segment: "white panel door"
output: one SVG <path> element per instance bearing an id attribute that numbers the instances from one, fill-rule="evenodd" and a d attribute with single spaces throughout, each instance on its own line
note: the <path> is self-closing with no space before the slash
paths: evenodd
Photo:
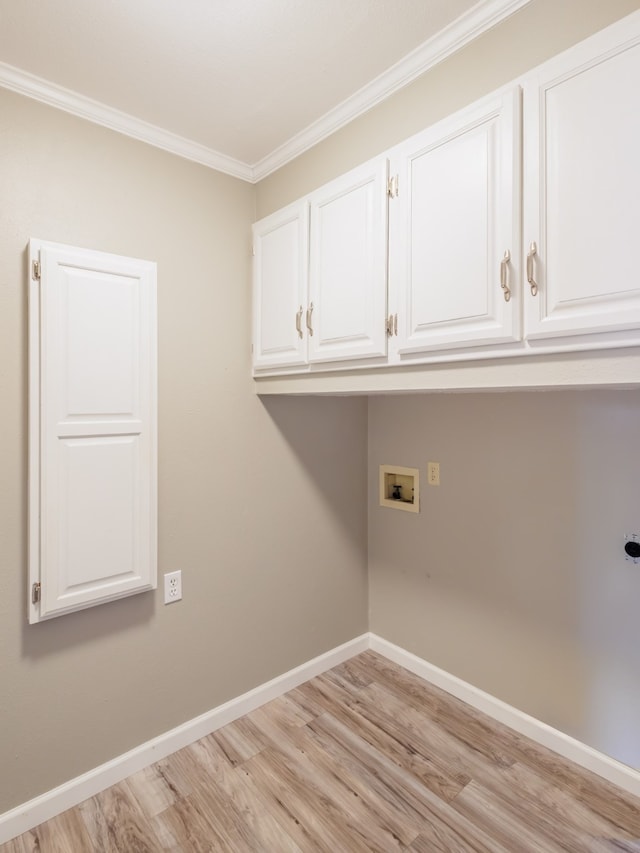
<path id="1" fill-rule="evenodd" d="M 256 223 L 253 227 L 254 255 L 253 278 L 253 363 L 255 370 L 305 365 L 307 361 L 306 314 L 307 310 L 309 206 L 307 202 L 298 202 Z"/>
<path id="2" fill-rule="evenodd" d="M 31 240 L 31 259 L 39 263 L 39 280 L 35 274 L 30 283 L 30 621 L 37 621 L 156 587 L 157 498 L 156 475 L 156 269 L 153 263 Z M 39 583 L 40 602 L 32 586 Z"/>
<path id="3" fill-rule="evenodd" d="M 518 88 L 485 100 L 441 122 L 407 141 L 392 152 L 391 175 L 398 174 L 398 196 L 391 201 L 390 222 L 390 274 L 391 310 L 398 313 L 397 351 L 401 354 L 518 340 L 520 336 L 519 252 L 520 248 L 520 92 Z"/>
<path id="4" fill-rule="evenodd" d="M 640 328 L 640 270 L 637 247 L 640 216 L 640 17 L 631 25 L 627 20 L 604 31 L 542 67 L 538 73 L 526 81 L 524 98 L 525 156 L 525 207 L 524 236 L 530 282 L 525 281 L 525 312 L 526 334 L 529 338 L 559 336 Z"/>
<path id="5" fill-rule="evenodd" d="M 385 324 L 387 292 L 388 197 L 387 192 L 388 160 L 379 158 L 355 169 L 320 189 L 311 196 L 311 218 L 308 332 L 309 336 L 309 362 L 319 362 L 385 356 L 387 347 Z"/>

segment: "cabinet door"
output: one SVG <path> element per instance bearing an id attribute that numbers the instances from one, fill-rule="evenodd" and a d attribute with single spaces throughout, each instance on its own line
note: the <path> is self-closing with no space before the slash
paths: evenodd
<path id="1" fill-rule="evenodd" d="M 387 187 L 388 161 L 384 158 L 367 163 L 325 186 L 311 196 L 310 278 L 309 289 L 309 361 L 317 362 L 385 356 L 387 343 L 385 324 L 387 289 L 387 246 L 388 204 Z"/>
<path id="2" fill-rule="evenodd" d="M 391 200 L 390 223 L 390 290 L 393 295 L 392 310 L 399 312 L 397 350 L 401 354 L 518 340 L 520 336 L 519 250 L 520 154 L 520 91 L 518 87 L 502 95 L 492 97 L 441 122 L 397 147 L 392 157 L 391 175 L 398 174 L 398 197 Z"/>
<path id="3" fill-rule="evenodd" d="M 640 278 L 637 247 L 640 216 L 640 19 L 637 15 L 607 29 L 544 66 L 526 82 L 524 101 L 525 153 L 525 211 L 524 234 L 529 282 L 525 280 L 526 335 L 530 338 L 571 335 L 629 329 L 640 327 Z"/>
<path id="4" fill-rule="evenodd" d="M 32 260 L 39 263 L 39 271 L 30 281 L 30 491 L 29 524 L 30 619 L 31 623 L 156 587 L 157 516 L 156 311 L 156 268 L 154 263 L 33 240 L 30 247 Z"/>
<path id="5" fill-rule="evenodd" d="M 255 369 L 263 369 L 306 365 L 307 344 L 304 329 L 305 313 L 307 309 L 308 261 L 308 202 L 297 202 L 256 223 L 253 227 L 254 253 L 253 282 L 253 363 Z"/>

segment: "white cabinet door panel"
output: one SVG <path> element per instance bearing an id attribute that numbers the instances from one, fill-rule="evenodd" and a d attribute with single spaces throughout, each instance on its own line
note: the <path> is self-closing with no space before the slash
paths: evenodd
<path id="1" fill-rule="evenodd" d="M 333 361 L 386 355 L 385 321 L 387 293 L 387 232 L 388 202 L 387 189 L 388 163 L 386 159 L 378 159 L 353 170 L 318 191 L 311 196 L 309 353 L 309 362 Z"/>
<path id="2" fill-rule="evenodd" d="M 57 551 L 61 564 L 54 576 L 60 579 L 55 594 L 69 603 L 92 599 L 97 583 L 105 589 L 121 584 L 124 579 L 136 582 L 136 567 L 139 563 L 139 539 L 136 534 L 140 519 L 140 497 L 137 477 L 131 475 L 137 468 L 139 436 L 65 438 L 60 441 L 58 496 L 59 504 L 58 513 L 69 521 L 61 528 L 53 524 L 51 531 L 52 536 L 60 535 Z M 47 583 L 44 591 L 53 590 L 53 584 Z"/>
<path id="3" fill-rule="evenodd" d="M 31 600 L 29 618 L 35 621 L 156 587 L 156 468 L 156 317 L 155 264 L 33 240 L 30 255 L 40 263 L 40 280 L 32 279 L 30 294 L 30 584 L 40 583 L 40 602 Z"/>
<path id="4" fill-rule="evenodd" d="M 493 230 L 488 200 L 490 132 L 482 132 L 469 133 L 414 160 L 410 186 L 429 188 L 425 193 L 413 192 L 411 218 L 411 275 L 424 285 L 411 291 L 413 317 L 422 317 L 435 328 L 442 323 L 454 322 L 486 314 L 488 310 L 487 287 L 477 287 L 478 271 L 489 271 L 490 246 L 485 236 Z"/>
<path id="5" fill-rule="evenodd" d="M 253 284 L 253 365 L 258 369 L 305 365 L 307 356 L 307 343 L 304 330 L 305 313 L 307 309 L 308 265 L 308 203 L 302 202 L 290 206 L 260 221 L 253 226 L 254 251 Z"/>
<path id="6" fill-rule="evenodd" d="M 489 99 L 440 123 L 398 147 L 393 155 L 391 172 L 399 175 L 399 197 L 392 202 L 390 241 L 390 287 L 393 294 L 393 309 L 399 311 L 398 353 L 408 353 L 510 341 L 520 338 L 518 278 L 519 260 L 520 90 L 516 89 Z M 511 256 L 503 272 L 500 267 L 506 251 Z"/>
<path id="7" fill-rule="evenodd" d="M 60 304 L 60 315 L 49 319 L 60 324 L 60 333 L 65 343 L 64 361 L 59 389 L 65 396 L 60 401 L 60 417 L 64 418 L 68 415 L 116 415 L 127 412 L 132 417 L 140 407 L 136 396 L 136 365 L 132 355 L 139 347 L 138 335 L 139 328 L 137 280 L 122 275 L 102 274 L 93 276 L 89 282 L 86 270 L 66 268 L 59 285 L 67 290 Z"/>
<path id="8" fill-rule="evenodd" d="M 525 281 L 526 333 L 529 338 L 570 335 L 631 329 L 640 326 L 640 276 L 636 246 L 640 216 L 640 171 L 637 160 L 640 149 L 640 33 L 630 33 L 626 23 L 624 31 L 617 25 L 546 65 L 525 86 L 525 250 L 536 244 L 529 265 L 535 295 Z"/>

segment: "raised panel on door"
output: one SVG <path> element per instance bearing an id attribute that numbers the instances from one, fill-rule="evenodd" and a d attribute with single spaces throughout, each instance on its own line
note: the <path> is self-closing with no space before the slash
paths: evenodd
<path id="1" fill-rule="evenodd" d="M 386 159 L 378 159 L 353 170 L 311 196 L 309 310 L 309 362 L 316 362 L 385 356 L 387 344 L 385 325 L 387 290 L 387 221 L 388 207 L 387 185 L 388 165 Z"/>
<path id="2" fill-rule="evenodd" d="M 140 557 L 140 538 L 137 532 L 140 520 L 141 499 L 139 478 L 131 475 L 138 466 L 140 434 L 134 435 L 60 438 L 56 493 L 59 506 L 57 512 L 67 520 L 65 524 L 52 526 L 49 536 L 59 538 L 56 549 L 60 562 L 59 569 L 60 579 L 57 594 L 64 599 L 77 602 L 93 596 L 96 585 L 107 586 L 115 579 L 134 578 Z M 45 586 L 47 592 L 54 588 L 48 581 Z"/>
<path id="3" fill-rule="evenodd" d="M 156 587 L 157 513 L 156 338 L 155 267 L 153 263 L 32 240 L 31 255 L 40 264 L 40 279 L 32 278 L 30 296 L 30 584 L 40 583 L 40 601 L 30 600 L 29 621 L 37 621 Z"/>
<path id="4" fill-rule="evenodd" d="M 607 29 L 545 66 L 525 84 L 525 251 L 530 251 L 528 270 L 533 288 L 525 281 L 526 334 L 530 338 L 609 332 L 640 328 L 640 280 L 637 245 L 640 216 L 640 170 L 637 165 L 640 148 L 640 15 L 635 15 L 633 24 L 628 20 Z"/>
<path id="5" fill-rule="evenodd" d="M 398 173 L 398 196 L 391 201 L 390 222 L 390 272 L 391 310 L 398 313 L 397 351 L 401 354 L 518 340 L 520 335 L 518 282 L 519 278 L 520 92 L 517 88 L 484 101 L 432 127 L 395 149 L 390 173 Z"/>
<path id="6" fill-rule="evenodd" d="M 308 202 L 301 202 L 290 206 L 260 221 L 253 226 L 254 252 L 253 283 L 253 362 L 255 370 L 305 365 L 307 358 L 307 343 L 305 329 L 305 313 L 307 309 L 308 259 Z"/>

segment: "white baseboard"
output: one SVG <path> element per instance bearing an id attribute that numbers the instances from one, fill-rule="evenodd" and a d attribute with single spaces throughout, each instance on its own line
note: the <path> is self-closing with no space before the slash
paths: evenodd
<path id="1" fill-rule="evenodd" d="M 640 796 L 640 772 L 615 760 L 593 748 L 521 711 L 472 685 L 374 634 L 370 634 L 370 649 L 385 657 L 510 728 L 607 780 L 636 796 Z"/>
<path id="2" fill-rule="evenodd" d="M 369 648 L 369 634 L 364 634 L 309 661 L 232 700 L 173 729 L 5 813 L 0 815 L 0 844 L 14 838 L 113 785 L 159 760 L 222 727 L 310 679 L 362 652 Z"/>
<path id="3" fill-rule="evenodd" d="M 511 706 L 506 703 L 374 634 L 364 634 L 311 660 L 232 700 L 171 730 L 52 790 L 0 815 L 0 845 L 93 796 L 159 760 L 222 727 L 310 679 L 362 652 L 371 649 L 519 733 L 608 780 L 636 796 L 640 796 L 640 772 L 621 763 Z"/>

